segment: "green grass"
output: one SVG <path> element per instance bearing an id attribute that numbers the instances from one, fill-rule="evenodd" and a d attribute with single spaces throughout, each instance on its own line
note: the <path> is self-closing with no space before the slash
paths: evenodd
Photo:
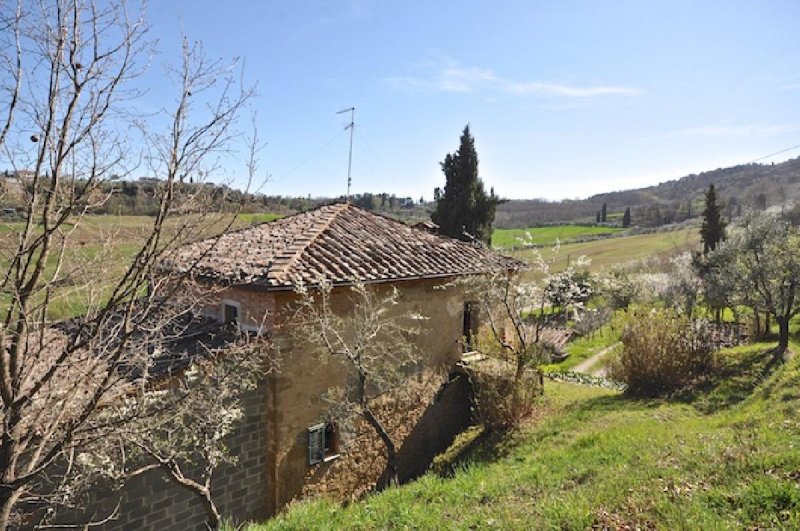
<path id="1" fill-rule="evenodd" d="M 284 216 L 274 213 L 242 213 L 237 216 L 237 221 L 241 221 L 248 224 L 256 224 L 273 221 L 279 219 Z"/>
<path id="2" fill-rule="evenodd" d="M 612 238 L 589 242 L 565 244 L 560 247 L 560 251 L 554 266 L 554 270 L 561 270 L 581 256 L 585 256 L 591 260 L 590 270 L 596 272 L 603 271 L 614 265 L 650 257 L 664 257 L 687 250 L 691 251 L 698 250 L 700 241 L 698 228 L 691 228 L 676 231 Z M 530 261 L 534 250 L 519 250 L 509 253 L 515 257 L 523 260 Z M 541 251 L 546 259 L 549 255 L 549 251 L 545 249 Z M 536 275 L 533 271 L 528 275 Z"/>
<path id="3" fill-rule="evenodd" d="M 557 241 L 566 242 L 587 237 L 609 235 L 624 231 L 624 229 L 608 227 L 580 225 L 559 225 L 557 226 L 533 227 L 525 229 L 495 229 L 492 235 L 492 246 L 504 249 L 509 249 L 522 246 L 523 242 L 544 245 L 552 245 Z M 530 240 L 526 237 L 530 233 Z"/>
<path id="4" fill-rule="evenodd" d="M 490 438 L 463 460 L 450 479 L 430 474 L 413 483 L 391 489 L 344 507 L 322 500 L 294 504 L 287 513 L 263 525 L 248 527 L 252 530 L 281 529 L 492 528 L 515 529 L 585 529 L 589 527 L 683 529 L 799 528 L 800 524 L 800 423 L 796 414 L 800 401 L 800 357 L 778 367 L 769 364 L 772 344 L 761 343 L 725 352 L 724 376 L 684 401 L 633 399 L 616 392 L 593 387 L 548 382 L 538 421 L 500 438 Z M 729 383 L 733 375 L 741 381 L 735 385 Z"/>

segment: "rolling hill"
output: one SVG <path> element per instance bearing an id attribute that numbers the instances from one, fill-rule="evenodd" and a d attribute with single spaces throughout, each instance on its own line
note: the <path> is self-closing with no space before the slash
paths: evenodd
<path id="1" fill-rule="evenodd" d="M 495 226 L 501 228 L 518 228 L 565 221 L 594 221 L 596 213 L 606 203 L 609 214 L 619 215 L 627 207 L 632 208 L 634 224 L 653 226 L 680 221 L 699 215 L 702 208 L 703 194 L 713 183 L 733 215 L 740 208 L 761 208 L 792 203 L 800 199 L 800 157 L 776 164 L 746 164 L 694 174 L 648 187 L 637 189 L 604 193 L 581 200 L 548 201 L 539 199 L 527 200 L 511 200 L 498 207 Z"/>

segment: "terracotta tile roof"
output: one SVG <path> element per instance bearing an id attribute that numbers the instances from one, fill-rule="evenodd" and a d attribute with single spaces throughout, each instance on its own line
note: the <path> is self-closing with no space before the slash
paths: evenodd
<path id="1" fill-rule="evenodd" d="M 166 267 L 185 272 L 194 265 L 194 274 L 209 280 L 226 283 L 253 284 L 276 289 L 291 288 L 296 281 L 315 283 L 323 279 L 335 283 L 348 283 L 357 278 L 368 283 L 418 278 L 432 278 L 481 273 L 502 268 L 518 268 L 522 263 L 500 255 L 482 246 L 434 234 L 347 204 L 335 204 L 233 232 L 184 247 Z"/>

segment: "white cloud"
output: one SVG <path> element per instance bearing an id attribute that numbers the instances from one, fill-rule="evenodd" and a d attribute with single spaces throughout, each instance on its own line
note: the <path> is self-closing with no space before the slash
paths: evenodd
<path id="1" fill-rule="evenodd" d="M 452 60 L 444 58 L 434 65 L 428 66 L 434 71 L 430 77 L 396 76 L 383 79 L 386 83 L 395 89 L 413 91 L 425 90 L 438 92 L 469 93 L 482 91 L 521 96 L 531 95 L 570 98 L 584 98 L 615 95 L 632 96 L 640 94 L 642 90 L 634 87 L 601 85 L 597 86 L 574 86 L 555 83 L 535 81 L 517 81 L 497 76 L 492 70 L 478 67 L 464 67 Z"/>
<path id="2" fill-rule="evenodd" d="M 508 91 L 521 94 L 536 94 L 573 97 L 579 97 L 577 98 L 610 95 L 637 95 L 642 92 L 640 89 L 631 87 L 617 86 L 600 86 L 580 87 L 557 84 L 536 82 L 524 83 L 516 83 L 508 82 Z"/>

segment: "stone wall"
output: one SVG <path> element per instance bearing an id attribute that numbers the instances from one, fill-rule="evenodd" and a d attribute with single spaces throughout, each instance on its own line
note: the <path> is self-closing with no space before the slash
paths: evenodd
<path id="1" fill-rule="evenodd" d="M 463 374 L 451 373 L 424 410 L 422 416 L 413 424 L 413 428 L 408 434 L 398 452 L 398 476 L 401 483 L 415 479 L 427 471 L 435 456 L 447 450 L 454 440 L 456 436 L 473 424 L 472 395 L 472 388 L 468 377 Z"/>
<path id="2" fill-rule="evenodd" d="M 302 497 L 326 496 L 338 500 L 348 500 L 357 499 L 377 485 L 385 471 L 387 462 L 384 445 L 374 430 L 362 419 L 358 419 L 354 424 L 348 437 L 344 440 L 339 458 L 328 463 L 323 463 L 307 468 L 302 489 Z M 432 403 L 442 383 L 442 375 L 431 372 L 410 380 L 403 388 L 382 397 L 374 403 L 373 409 L 375 414 L 390 435 L 398 451 L 398 456 L 410 433 Z"/>
<path id="3" fill-rule="evenodd" d="M 448 448 L 456 436 L 472 424 L 470 384 L 465 376 L 452 374 L 444 379 L 442 373 L 430 372 L 414 379 L 402 390 L 380 400 L 375 407 L 376 414 L 391 435 L 397 449 L 398 479 L 402 483 L 415 479 L 427 471 L 434 457 Z M 362 420 L 355 425 L 353 437 L 339 459 L 310 468 L 306 475 L 303 497 L 329 497 L 340 501 L 357 499 L 374 488 L 385 486 L 387 481 L 385 447 L 371 427 Z"/>

